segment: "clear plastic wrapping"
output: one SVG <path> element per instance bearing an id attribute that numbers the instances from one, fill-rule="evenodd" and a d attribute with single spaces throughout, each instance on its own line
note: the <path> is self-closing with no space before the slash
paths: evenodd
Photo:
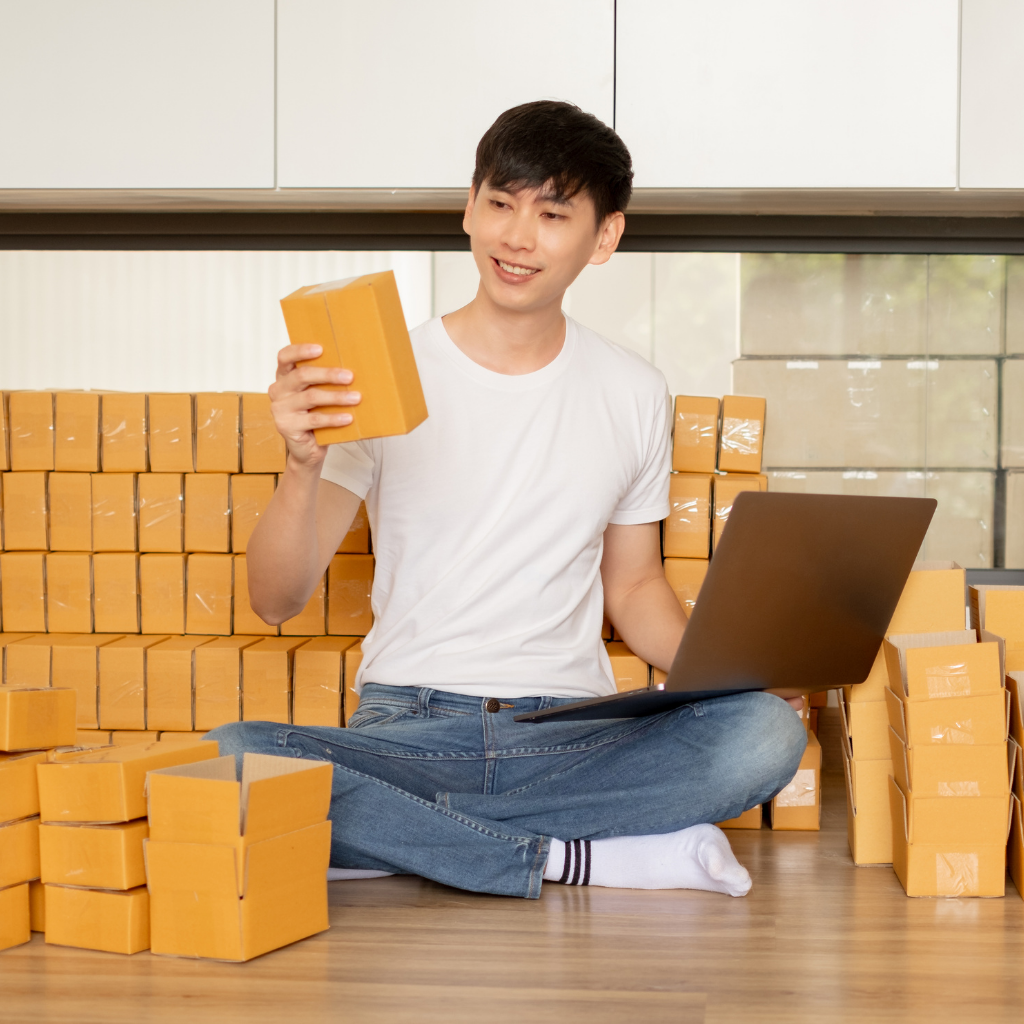
<path id="1" fill-rule="evenodd" d="M 200 554 L 189 554 L 187 562 L 186 633 L 197 634 L 230 635 L 232 630 L 233 557 L 228 554 Z"/>
<path id="2" fill-rule="evenodd" d="M 200 473 L 237 473 L 239 469 L 239 430 L 240 396 L 236 393 L 198 393 L 195 397 L 195 427 L 196 431 L 195 464 L 196 471 Z"/>
<path id="3" fill-rule="evenodd" d="M 55 399 L 55 435 L 54 468 L 58 471 L 88 473 L 100 471 L 100 393 L 87 391 L 56 392 Z"/>
<path id="4" fill-rule="evenodd" d="M 276 478 L 273 474 L 236 474 L 231 477 L 230 486 L 231 518 L 231 550 L 236 553 L 245 553 L 249 538 L 274 494 Z"/>
<path id="5" fill-rule="evenodd" d="M 136 473 L 102 472 L 91 475 L 92 519 L 93 550 L 99 552 L 115 552 L 136 551 L 138 543 L 136 507 Z"/>
<path id="6" fill-rule="evenodd" d="M 47 487 L 48 473 L 40 471 L 3 473 L 3 541 L 5 550 L 43 550 L 49 546 L 48 526 Z"/>
<path id="7" fill-rule="evenodd" d="M 210 473 L 185 474 L 184 503 L 184 538 L 185 550 L 189 552 L 201 552 L 224 553 L 230 551 L 230 476 L 226 473 Z"/>
<path id="8" fill-rule="evenodd" d="M 102 468 L 103 472 L 144 472 L 148 470 L 148 450 L 146 404 L 146 395 L 141 393 L 108 393 L 101 396 Z"/>
<path id="9" fill-rule="evenodd" d="M 138 514 L 139 550 L 143 552 L 182 552 L 184 548 L 183 479 L 180 473 L 149 473 L 140 475 L 138 479 Z"/>
<path id="10" fill-rule="evenodd" d="M 10 468 L 15 471 L 42 471 L 54 469 L 54 396 L 52 392 L 42 391 L 15 391 L 8 394 L 8 413 L 10 457 Z"/>
<path id="11" fill-rule="evenodd" d="M 284 471 L 286 458 L 285 441 L 276 428 L 271 411 L 269 394 L 263 393 L 244 393 L 241 398 L 242 444 L 242 469 L 244 473 L 279 473 Z"/>
<path id="12" fill-rule="evenodd" d="M 193 399 L 190 394 L 176 394 L 150 393 L 148 397 L 149 427 L 149 454 L 151 471 L 162 473 L 182 473 L 194 471 L 194 416 Z"/>

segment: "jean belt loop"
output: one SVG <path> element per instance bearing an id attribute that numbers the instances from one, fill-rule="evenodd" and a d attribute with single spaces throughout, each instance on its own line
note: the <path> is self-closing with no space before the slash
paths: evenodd
<path id="1" fill-rule="evenodd" d="M 429 688 L 419 688 L 418 695 L 417 708 L 421 716 L 425 717 L 429 716 L 430 704 L 431 699 L 435 691 Z"/>

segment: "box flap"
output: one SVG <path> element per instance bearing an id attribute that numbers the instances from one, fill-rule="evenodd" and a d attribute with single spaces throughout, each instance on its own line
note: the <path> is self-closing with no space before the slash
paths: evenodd
<path id="1" fill-rule="evenodd" d="M 891 688 L 887 687 L 885 693 L 888 714 L 890 727 L 904 744 L 908 744 L 908 734 L 906 724 L 905 710 L 902 700 Z"/>
<path id="2" fill-rule="evenodd" d="M 977 643 L 977 636 L 972 630 L 955 630 L 928 633 L 892 634 L 886 637 L 884 644 L 891 688 L 897 691 L 895 665 L 899 666 L 899 679 L 903 692 L 907 694 L 907 665 L 906 652 L 911 649 L 928 648 L 942 648 Z"/>
<path id="3" fill-rule="evenodd" d="M 291 885 L 296 877 L 311 875 L 323 878 L 325 883 L 330 860 L 331 821 L 322 821 L 316 824 L 254 843 L 247 843 L 244 849 L 244 876 L 240 894 L 244 897 L 256 891 L 267 892 Z"/>
<path id="4" fill-rule="evenodd" d="M 148 887 L 153 891 L 209 894 L 223 898 L 241 896 L 241 874 L 239 867 L 239 846 L 208 843 L 157 842 L 151 838 L 145 841 L 144 850 Z"/>
<path id="5" fill-rule="evenodd" d="M 149 772 L 147 776 L 148 808 L 153 841 L 187 843 L 235 843 L 241 835 L 240 799 L 241 785 L 236 779 L 235 756 L 230 755 L 188 765 L 171 767 Z"/>
<path id="6" fill-rule="evenodd" d="M 904 844 L 908 844 L 910 840 L 910 829 L 907 797 L 893 776 L 889 776 L 890 804 L 894 836 L 901 836 Z"/>
<path id="7" fill-rule="evenodd" d="M 242 832 L 248 842 L 255 842 L 265 838 L 293 831 L 325 820 L 329 811 L 333 765 L 327 762 L 253 754 L 244 754 L 241 788 L 242 812 Z"/>
<path id="8" fill-rule="evenodd" d="M 1006 640 L 1002 636 L 985 629 L 981 629 L 977 632 L 981 643 L 992 643 L 996 645 L 998 651 L 999 661 L 999 673 L 1000 679 L 1004 679 L 1006 674 Z"/>

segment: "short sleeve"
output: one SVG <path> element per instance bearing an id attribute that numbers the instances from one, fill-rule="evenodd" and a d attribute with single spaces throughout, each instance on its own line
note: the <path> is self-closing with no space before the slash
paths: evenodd
<path id="1" fill-rule="evenodd" d="M 639 469 L 630 487 L 619 503 L 609 522 L 618 525 L 636 525 L 665 519 L 669 513 L 669 478 L 671 466 L 671 445 L 670 441 L 672 418 L 671 400 L 666 387 L 661 401 L 654 397 L 650 405 L 650 413 L 639 440 L 643 456 Z"/>
<path id="2" fill-rule="evenodd" d="M 322 466 L 321 478 L 344 487 L 364 500 L 372 485 L 374 477 L 374 459 L 371 441 L 356 441 L 331 445 Z"/>

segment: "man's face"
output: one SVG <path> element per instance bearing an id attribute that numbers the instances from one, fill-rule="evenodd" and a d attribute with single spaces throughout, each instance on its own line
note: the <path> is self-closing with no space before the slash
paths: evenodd
<path id="1" fill-rule="evenodd" d="M 478 192 L 471 193 L 464 220 L 483 288 L 496 306 L 516 312 L 530 312 L 561 301 L 561 296 L 587 264 L 607 262 L 618 243 L 624 222 L 622 213 L 611 214 L 602 225 L 596 225 L 593 201 L 584 192 L 564 201 L 556 201 L 546 188 L 510 192 L 494 189 L 484 182 Z"/>

